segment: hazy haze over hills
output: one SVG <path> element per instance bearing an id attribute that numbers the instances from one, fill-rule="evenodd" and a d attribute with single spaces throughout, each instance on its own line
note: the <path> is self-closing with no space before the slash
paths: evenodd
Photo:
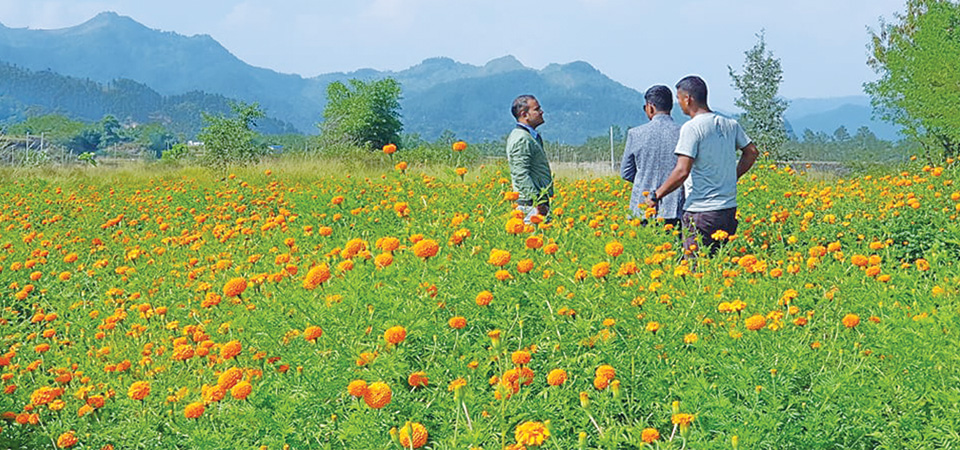
<path id="1" fill-rule="evenodd" d="M 329 82 L 351 78 L 372 79 L 391 75 L 403 85 L 402 112 L 406 131 L 431 140 L 447 129 L 468 140 L 496 139 L 506 133 L 512 121 L 508 111 L 510 101 L 520 92 L 538 95 L 546 111 L 545 136 L 573 143 L 604 133 L 612 124 L 625 128 L 647 121 L 642 115 L 642 93 L 612 80 L 587 63 L 551 64 L 540 70 L 525 67 L 512 56 L 495 59 L 482 66 L 460 63 L 448 58 L 431 58 L 405 70 L 395 72 L 366 69 L 348 73 L 334 73 L 308 78 L 252 66 L 241 61 L 208 35 L 187 36 L 149 29 L 132 19 L 112 13 L 102 13 L 81 25 L 57 30 L 12 29 L 0 25 L 0 60 L 31 70 L 47 70 L 104 84 L 123 77 L 141 83 L 166 96 L 201 91 L 249 101 L 259 101 L 269 115 L 289 122 L 303 132 L 314 133 L 325 103 L 325 88 Z M 892 138 L 891 128 L 869 122 L 870 107 L 862 98 L 796 100 L 786 114 L 798 135 L 805 127 L 830 133 L 841 124 L 852 130 L 867 124 L 881 137 Z"/>

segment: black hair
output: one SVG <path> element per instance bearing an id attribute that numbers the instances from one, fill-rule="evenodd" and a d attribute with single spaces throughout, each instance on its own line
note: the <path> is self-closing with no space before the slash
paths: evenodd
<path id="1" fill-rule="evenodd" d="M 517 97 L 513 102 L 511 109 L 512 114 L 515 119 L 519 119 L 522 113 L 528 110 L 528 102 L 531 100 L 537 100 L 533 95 L 525 94 Z"/>
<path id="2" fill-rule="evenodd" d="M 693 74 L 682 79 L 677 83 L 676 88 L 678 91 L 683 90 L 692 97 L 694 101 L 703 106 L 707 106 L 707 87 L 705 81 L 701 78 Z"/>
<path id="3" fill-rule="evenodd" d="M 668 113 L 672 110 L 673 103 L 671 90 L 667 86 L 661 85 L 655 85 L 648 89 L 644 95 L 645 102 L 651 104 L 657 109 L 655 110 Z"/>

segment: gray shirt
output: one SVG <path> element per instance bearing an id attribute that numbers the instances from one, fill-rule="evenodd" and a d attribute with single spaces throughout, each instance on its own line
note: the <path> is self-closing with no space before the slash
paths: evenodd
<path id="1" fill-rule="evenodd" d="M 676 154 L 690 157 L 694 160 L 690 174 L 684 184 L 686 199 L 683 210 L 691 212 L 700 212 L 713 211 L 736 207 L 737 182 L 736 169 L 738 164 L 736 151 L 747 146 L 751 142 L 737 121 L 710 112 L 695 116 L 681 127 L 679 139 L 675 150 Z"/>
<path id="2" fill-rule="evenodd" d="M 675 166 L 677 158 L 674 152 L 679 137 L 680 127 L 669 114 L 656 114 L 649 123 L 632 128 L 628 132 L 621 165 L 621 176 L 625 181 L 633 183 L 630 205 L 631 214 L 643 219 L 646 206 L 641 207 L 645 200 L 644 192 L 652 193 L 665 181 Z M 663 198 L 658 207 L 658 218 L 671 219 L 679 218 L 684 198 L 682 189 L 678 189 Z"/>

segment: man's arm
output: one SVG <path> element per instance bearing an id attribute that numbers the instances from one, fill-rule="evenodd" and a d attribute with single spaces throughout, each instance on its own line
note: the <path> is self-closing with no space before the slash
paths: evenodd
<path id="1" fill-rule="evenodd" d="M 634 182 L 637 170 L 635 159 L 632 150 L 631 152 L 633 139 L 632 135 L 628 132 L 621 164 L 621 176 L 623 180 L 632 183 Z"/>
<path id="2" fill-rule="evenodd" d="M 742 154 L 737 166 L 737 180 L 748 171 L 749 171 L 759 156 L 759 152 L 754 143 L 751 142 L 741 149 Z"/>
<path id="3" fill-rule="evenodd" d="M 693 165 L 694 159 L 688 156 L 678 155 L 675 167 L 663 184 L 654 191 L 658 199 L 661 199 L 681 186 L 689 175 Z M 648 207 L 652 207 L 657 204 L 648 198 L 645 203 Z"/>

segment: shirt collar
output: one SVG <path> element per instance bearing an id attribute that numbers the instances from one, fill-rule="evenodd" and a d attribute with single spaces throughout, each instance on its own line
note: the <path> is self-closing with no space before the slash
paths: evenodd
<path id="1" fill-rule="evenodd" d="M 528 131 L 535 140 L 539 137 L 539 133 L 533 128 L 525 124 L 518 122 L 517 121 L 517 125 L 522 127 Z"/>

